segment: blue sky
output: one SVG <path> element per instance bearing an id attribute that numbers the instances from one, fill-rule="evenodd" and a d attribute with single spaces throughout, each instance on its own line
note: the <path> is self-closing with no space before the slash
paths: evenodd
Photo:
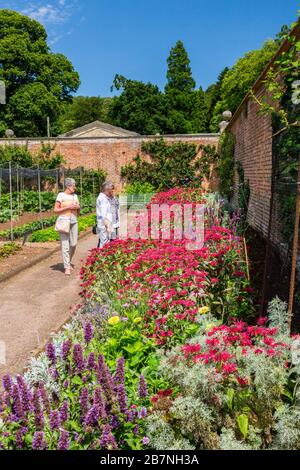
<path id="1" fill-rule="evenodd" d="M 170 49 L 179 38 L 184 42 L 189 54 L 193 74 L 198 86 L 206 87 L 215 81 L 218 74 L 225 66 L 230 66 L 247 51 L 260 47 L 265 40 L 274 36 L 283 24 L 291 24 L 296 18 L 300 0 L 106 0 L 0 0 L 0 8 L 10 8 L 28 15 L 38 20 L 45 25 L 49 36 L 49 42 L 53 51 L 66 54 L 80 74 L 82 84 L 77 94 L 90 95 L 111 96 L 110 87 L 116 72 L 129 78 L 157 84 L 160 88 L 164 88 L 166 72 L 166 59 Z"/>

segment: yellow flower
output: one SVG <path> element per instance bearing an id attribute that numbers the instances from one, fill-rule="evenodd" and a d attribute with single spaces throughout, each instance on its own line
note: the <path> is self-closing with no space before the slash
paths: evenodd
<path id="1" fill-rule="evenodd" d="M 200 314 L 204 314 L 208 312 L 209 312 L 210 309 L 206 306 L 199 308 L 199 312 Z"/>
<path id="2" fill-rule="evenodd" d="M 142 317 L 138 317 L 134 319 L 133 322 L 136 323 L 140 323 L 142 321 Z"/>
<path id="3" fill-rule="evenodd" d="M 108 321 L 109 325 L 115 325 L 119 323 L 120 321 L 120 317 L 118 316 L 112 316 L 114 317 L 110 317 Z"/>

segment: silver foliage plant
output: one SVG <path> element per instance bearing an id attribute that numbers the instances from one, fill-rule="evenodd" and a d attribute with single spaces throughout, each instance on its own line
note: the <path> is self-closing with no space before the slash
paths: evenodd
<path id="1" fill-rule="evenodd" d="M 275 337 L 276 342 L 288 345 L 279 356 L 256 353 L 250 349 L 247 355 L 242 354 L 242 348 L 236 347 L 234 353 L 244 377 L 251 377 L 250 384 L 240 389 L 234 381 L 222 381 L 222 377 L 215 373 L 214 366 L 200 361 L 193 364 L 185 362 L 180 347 L 176 347 L 161 358 L 160 373 L 169 380 L 170 384 L 179 391 L 170 408 L 165 412 L 158 410 L 148 417 L 148 434 L 155 449 L 171 449 L 174 442 L 182 439 L 198 449 L 246 450 L 259 449 L 300 449 L 300 393 L 299 388 L 294 392 L 294 396 L 289 399 L 288 382 L 291 372 L 294 376 L 294 383 L 300 384 L 299 367 L 291 368 L 287 366 L 291 361 L 290 348 L 295 339 L 289 337 L 287 323 L 288 317 L 286 304 L 276 297 L 268 306 L 269 327 L 277 330 Z M 204 350 L 207 337 L 207 329 L 217 322 L 203 314 L 198 320 L 200 327 L 199 333 L 188 344 L 200 344 Z M 229 346 L 228 352 L 232 352 Z"/>
<path id="2" fill-rule="evenodd" d="M 56 356 L 60 356 L 63 342 L 68 339 L 71 339 L 75 342 L 83 341 L 83 333 L 82 324 L 85 322 L 90 321 L 95 327 L 96 334 L 102 337 L 104 326 L 104 320 L 109 316 L 109 306 L 91 302 L 79 308 L 67 324 L 63 327 L 61 331 L 52 335 L 51 341 L 55 348 L 55 352 Z M 31 359 L 24 375 L 24 379 L 28 386 L 32 388 L 39 383 L 43 383 L 48 392 L 59 395 L 60 391 L 59 385 L 53 376 L 53 371 L 49 360 L 44 351 L 36 357 Z"/>

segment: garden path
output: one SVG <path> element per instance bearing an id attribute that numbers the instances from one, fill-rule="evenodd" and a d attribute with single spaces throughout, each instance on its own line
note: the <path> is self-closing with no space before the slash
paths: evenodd
<path id="1" fill-rule="evenodd" d="M 79 301 L 80 282 L 79 273 L 82 259 L 86 258 L 90 249 L 94 248 L 97 242 L 95 235 L 90 235 L 80 240 L 74 258 L 75 270 L 70 278 L 65 277 L 62 268 L 60 251 L 45 260 L 17 275 L 7 281 L 0 284 L 0 378 L 6 373 L 20 373 L 27 364 L 30 357 L 35 351 L 43 346 L 49 337 L 50 333 L 58 329 L 71 315 L 70 308 Z M 1 364 L 1 353 L 5 345 L 6 361 L 5 365 Z"/>

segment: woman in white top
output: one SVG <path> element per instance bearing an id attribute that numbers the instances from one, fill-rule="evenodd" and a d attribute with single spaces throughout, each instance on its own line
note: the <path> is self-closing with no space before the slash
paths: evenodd
<path id="1" fill-rule="evenodd" d="M 64 233 L 60 232 L 62 255 L 64 264 L 65 274 L 70 276 L 72 267 L 71 262 L 75 252 L 78 239 L 78 223 L 77 219 L 80 209 L 80 205 L 78 197 L 75 193 L 76 189 L 76 183 L 74 179 L 66 178 L 65 183 L 65 191 L 58 194 L 55 205 L 54 212 L 59 215 L 59 218 L 63 220 L 70 220 L 70 229 L 69 233 Z"/>
<path id="2" fill-rule="evenodd" d="M 118 214 L 118 205 L 113 195 L 114 185 L 110 182 L 105 182 L 102 187 L 102 191 L 99 195 L 97 199 L 96 208 L 97 220 L 97 224 L 99 236 L 99 242 L 98 247 L 102 248 L 102 247 L 112 239 L 116 238 L 116 230 L 119 225 Z"/>

